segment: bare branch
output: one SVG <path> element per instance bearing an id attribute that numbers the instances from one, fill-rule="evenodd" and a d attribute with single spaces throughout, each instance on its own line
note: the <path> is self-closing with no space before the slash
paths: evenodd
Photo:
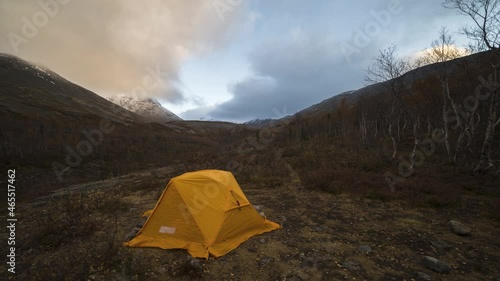
<path id="1" fill-rule="evenodd" d="M 497 121 L 493 126 L 496 127 L 499 123 L 500 125 L 500 119 L 498 120 Z"/>
<path id="2" fill-rule="evenodd" d="M 474 47 L 475 51 L 480 51 L 486 49 L 492 50 L 500 48 L 500 22 L 499 18 L 500 12 L 500 0 L 445 0 L 443 4 L 445 7 L 458 10 L 459 13 L 470 17 L 475 25 L 471 26 L 466 26 L 461 30 L 467 37 L 475 42 Z"/>
<path id="3" fill-rule="evenodd" d="M 433 41 L 430 48 L 423 51 L 423 55 L 417 59 L 422 65 L 444 62 L 465 56 L 469 54 L 467 50 L 459 48 L 454 45 L 455 43 L 446 27 L 441 27 L 438 39 Z"/>
<path id="4" fill-rule="evenodd" d="M 389 47 L 383 50 L 379 50 L 379 55 L 374 59 L 374 63 L 368 68 L 367 73 L 364 80 L 370 84 L 387 81 L 399 77 L 405 73 L 410 69 L 408 61 L 404 59 L 398 58 L 396 52 L 396 45 L 393 44 Z"/>

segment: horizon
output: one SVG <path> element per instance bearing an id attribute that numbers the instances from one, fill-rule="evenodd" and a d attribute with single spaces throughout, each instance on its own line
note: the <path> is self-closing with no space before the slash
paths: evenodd
<path id="1" fill-rule="evenodd" d="M 198 6 L 189 1 L 177 6 L 172 2 L 151 1 L 139 9 L 132 0 L 105 4 L 99 11 L 95 0 L 82 3 L 67 1 L 57 1 L 21 3 L 5 0 L 0 2 L 1 24 L 0 34 L 5 38 L 0 45 L 0 51 L 45 66 L 71 81 L 104 97 L 123 95 L 155 98 L 167 109 L 186 120 L 215 120 L 240 123 L 258 119 L 275 119 L 292 114 L 341 93 L 362 88 L 365 84 L 363 80 L 366 70 L 380 50 L 394 43 L 401 57 L 415 57 L 421 51 L 430 47 L 441 26 L 446 26 L 460 48 L 468 42 L 458 31 L 465 17 L 431 0 L 415 2 L 391 0 L 387 1 L 357 1 L 353 3 L 340 3 L 293 1 L 274 3 L 262 1 L 208 1 Z M 140 86 L 146 78 L 157 82 L 150 90 Z M 40 23 L 41 16 L 44 12 L 47 20 Z"/>

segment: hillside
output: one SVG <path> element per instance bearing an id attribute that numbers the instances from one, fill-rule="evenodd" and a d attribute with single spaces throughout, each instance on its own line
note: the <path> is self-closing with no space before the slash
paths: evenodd
<path id="1" fill-rule="evenodd" d="M 485 147 L 500 147 L 500 137 L 498 130 L 494 129 L 500 107 L 496 86 L 495 65 L 499 58 L 497 52 L 489 51 L 441 63 L 423 66 L 394 79 L 337 95 L 305 109 L 288 118 L 274 122 L 276 126 L 281 126 L 286 134 L 281 134 L 282 140 L 295 141 L 322 138 L 340 138 L 345 141 L 363 144 L 365 146 L 383 146 L 383 142 L 391 141 L 383 150 L 389 150 L 383 154 L 385 158 L 390 157 L 391 148 L 393 157 L 404 155 L 407 162 L 412 160 L 407 158 L 411 151 L 423 150 L 421 143 L 433 141 L 436 149 L 430 154 L 440 155 L 445 147 L 450 160 L 459 166 L 468 166 L 477 170 L 491 169 L 490 172 L 498 174 L 498 166 L 493 163 L 500 158 L 499 149 L 491 149 L 487 154 L 483 153 Z M 439 139 L 436 135 L 447 135 Z"/>
<path id="2" fill-rule="evenodd" d="M 342 102 L 346 102 L 351 108 L 377 100 L 388 106 L 392 99 L 388 89 L 392 83 L 396 83 L 402 90 L 403 95 L 414 95 L 423 94 L 422 91 L 428 91 L 430 95 L 438 95 L 440 90 L 437 86 L 438 75 L 445 69 L 450 79 L 458 82 L 451 85 L 453 87 L 452 92 L 456 93 L 457 103 L 460 103 L 460 99 L 463 95 L 474 94 L 476 87 L 483 84 L 479 77 L 486 79 L 493 74 L 493 70 L 492 66 L 498 58 L 498 54 L 490 51 L 475 54 L 445 62 L 422 66 L 405 73 L 402 77 L 392 80 L 365 86 L 359 89 L 343 92 L 326 99 L 319 103 L 310 106 L 294 114 L 292 119 L 297 120 L 303 118 L 312 118 L 335 112 L 340 107 Z M 283 118 L 276 121 L 290 122 L 290 118 Z M 268 118 L 265 122 L 270 123 Z"/>
<path id="3" fill-rule="evenodd" d="M 221 149 L 220 131 L 200 131 L 184 121 L 179 121 L 175 124 L 153 122 L 148 118 L 129 111 L 69 81 L 49 70 L 9 55 L 0 55 L 0 126 L 2 167 L 16 167 L 24 169 L 25 177 L 21 180 L 30 187 L 22 191 L 26 193 L 34 192 L 38 193 L 83 180 L 106 178 L 111 175 L 121 174 L 140 169 L 170 164 L 202 154 L 211 154 Z M 237 136 L 248 129 L 231 123 L 230 127 L 225 125 L 227 132 L 233 132 L 237 142 Z"/>
<path id="4" fill-rule="evenodd" d="M 152 98 L 145 98 L 131 97 L 123 95 L 117 95 L 119 96 L 110 97 L 108 100 L 126 109 L 139 115 L 152 122 L 161 122 L 178 121 L 183 120 L 167 109 L 162 106 L 156 99 Z"/>
<path id="5" fill-rule="evenodd" d="M 52 72 L 10 56 L 1 56 L 0 76 L 1 153 L 4 167 L 18 171 L 19 204 L 23 209 L 23 224 L 19 226 L 19 250 L 24 255 L 18 260 L 19 278 L 29 280 L 253 280 L 252 275 L 264 280 L 492 280 L 500 276 L 498 235 L 500 207 L 498 167 L 480 173 L 472 170 L 479 159 L 489 108 L 487 100 L 477 106 L 474 116 L 474 133 L 466 133 L 469 125 L 455 128 L 449 123 L 449 144 L 458 158 L 449 157 L 444 143 L 434 134 L 444 127 L 442 85 L 435 74 L 441 65 L 432 65 L 417 69 L 397 79 L 335 96 L 298 113 L 279 120 L 258 120 L 240 125 L 224 122 L 183 121 L 155 122 L 120 107 L 64 79 Z M 283 229 L 250 239 L 227 255 L 217 259 L 201 260 L 190 258 L 184 250 L 134 249 L 121 246 L 143 225 L 142 213 L 154 206 L 170 178 L 186 172 L 202 169 L 219 169 L 231 171 L 254 206 L 272 220 L 282 224 Z M 452 99 L 458 103 L 468 98 L 492 71 L 488 52 L 450 62 L 448 78 Z M 499 137 L 497 131 L 492 139 L 492 157 L 498 158 Z M 424 155 L 408 167 L 417 150 Z M 397 86 L 396 98 L 387 84 Z M 432 151 L 424 150 L 431 140 Z M 460 135 L 465 136 L 461 147 Z"/>
<path id="6" fill-rule="evenodd" d="M 30 118 L 43 120 L 57 117 L 57 119 L 66 120 L 81 116 L 92 116 L 103 118 L 107 118 L 116 122 L 128 122 L 135 123 L 143 121 L 139 116 L 117 106 L 103 98 L 67 80 L 55 73 L 43 67 L 32 64 L 10 55 L 0 54 L 0 92 L 1 96 L 0 105 L 2 110 L 3 116 L 2 120 L 14 116 L 22 116 Z"/>

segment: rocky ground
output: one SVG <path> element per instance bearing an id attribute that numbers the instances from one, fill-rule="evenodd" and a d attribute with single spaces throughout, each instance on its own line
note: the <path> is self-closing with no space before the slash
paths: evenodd
<path id="1" fill-rule="evenodd" d="M 338 195 L 302 189 L 299 180 L 272 189 L 253 188 L 251 184 L 241 184 L 248 198 L 260 212 L 264 212 L 268 219 L 280 223 L 282 229 L 254 237 L 223 257 L 209 260 L 192 259 L 185 250 L 165 250 L 150 248 L 128 248 L 121 245 L 132 230 L 143 222 L 142 212 L 152 209 L 169 178 L 179 172 L 175 167 L 125 176 L 104 181 L 75 186 L 20 206 L 19 252 L 17 274 L 8 280 L 273 280 L 500 280 L 500 255 L 499 222 L 481 211 L 482 200 L 478 197 L 463 197 L 463 204 L 456 208 L 438 209 L 409 207 L 403 202 L 386 202 L 370 199 L 360 199 L 345 195 Z"/>

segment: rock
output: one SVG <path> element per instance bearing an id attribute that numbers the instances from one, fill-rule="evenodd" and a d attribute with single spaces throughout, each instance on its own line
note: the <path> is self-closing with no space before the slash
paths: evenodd
<path id="1" fill-rule="evenodd" d="M 429 256 L 424 256 L 422 263 L 428 268 L 438 273 L 449 273 L 451 270 L 450 266 L 445 262 Z"/>
<path id="2" fill-rule="evenodd" d="M 139 232 L 140 228 L 135 227 L 137 228 L 132 229 L 128 234 L 125 239 L 127 241 L 129 241 L 136 237 L 137 233 Z"/>
<path id="3" fill-rule="evenodd" d="M 372 248 L 370 246 L 366 245 L 361 245 L 363 246 L 359 246 L 358 249 L 357 247 L 358 251 L 365 253 L 370 253 L 372 252 Z"/>
<path id="4" fill-rule="evenodd" d="M 434 281 L 434 278 L 431 276 L 425 273 L 421 272 L 417 272 L 417 276 L 418 276 L 417 280 L 420 281 Z"/>
<path id="5" fill-rule="evenodd" d="M 434 240 L 436 241 L 431 241 L 431 245 L 439 249 L 440 250 L 447 249 L 451 249 L 452 247 L 452 246 L 445 242 L 440 240 Z"/>
<path id="6" fill-rule="evenodd" d="M 305 254 L 304 253 L 300 253 L 299 256 L 300 259 L 304 259 L 305 258 Z"/>
<path id="7" fill-rule="evenodd" d="M 301 271 L 298 272 L 298 275 L 301 280 L 308 280 L 310 279 L 310 275 L 305 272 L 301 270 Z"/>
<path id="8" fill-rule="evenodd" d="M 259 267 L 263 267 L 274 261 L 274 258 L 268 257 L 264 257 L 260 259 L 258 263 L 259 265 Z"/>
<path id="9" fill-rule="evenodd" d="M 349 261 L 346 261 L 342 264 L 346 269 L 354 271 L 358 271 L 361 270 L 361 266 L 358 262 L 354 261 L 347 260 Z"/>
<path id="10" fill-rule="evenodd" d="M 261 243 L 265 243 L 266 241 L 266 240 L 262 238 L 258 241 Z"/>
<path id="11" fill-rule="evenodd" d="M 321 232 L 323 229 L 320 227 L 312 227 L 312 231 L 317 232 Z"/>
<path id="12" fill-rule="evenodd" d="M 454 220 L 452 220 L 449 222 L 451 229 L 451 231 L 454 233 L 462 236 L 469 235 L 471 231 L 471 229 L 467 226 L 458 221 Z"/>
<path id="13" fill-rule="evenodd" d="M 194 268 L 192 269 L 201 270 L 203 269 L 201 262 L 197 259 L 191 259 L 190 261 L 190 265 Z"/>

